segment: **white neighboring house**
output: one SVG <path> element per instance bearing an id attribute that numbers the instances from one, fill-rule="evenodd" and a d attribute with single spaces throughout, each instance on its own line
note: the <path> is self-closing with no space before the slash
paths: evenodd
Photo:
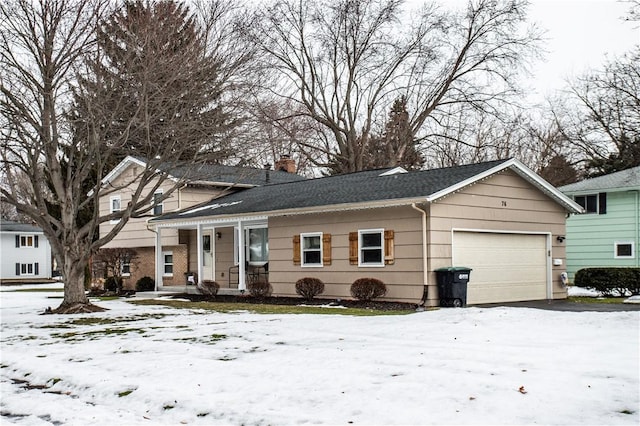
<path id="1" fill-rule="evenodd" d="M 49 280 L 52 276 L 52 266 L 51 247 L 41 228 L 32 225 L 3 220 L 0 223 L 0 282 L 9 282 Z"/>

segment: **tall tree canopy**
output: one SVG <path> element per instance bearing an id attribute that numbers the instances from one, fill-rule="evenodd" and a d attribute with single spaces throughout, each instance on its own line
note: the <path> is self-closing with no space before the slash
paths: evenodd
<path id="1" fill-rule="evenodd" d="M 104 0 L 9 0 L 0 3 L 0 116 L 2 126 L 0 136 L 3 183 L 0 189 L 3 199 L 42 227 L 65 279 L 65 294 L 59 312 L 92 309 L 84 293 L 84 270 L 89 257 L 118 233 L 130 218 L 147 212 L 151 207 L 154 190 L 166 180 L 168 174 L 157 171 L 218 159 L 221 145 L 217 136 L 227 123 L 220 109 L 220 58 L 205 40 L 205 35 L 185 5 L 170 1 L 128 2 L 117 4 Z M 119 211 L 100 216 L 97 207 L 98 197 L 120 189 L 102 185 L 103 179 L 113 165 L 129 152 L 146 157 L 146 169 L 130 181 L 132 200 Z M 111 231 L 100 239 L 95 238 L 98 226 L 108 221 L 118 221 Z M 183 182 L 179 178 L 162 196 L 167 197 Z M 90 205 L 88 218 L 78 218 Z"/>
<path id="2" fill-rule="evenodd" d="M 325 167 L 331 163 L 332 173 L 352 172 L 368 167 L 365 153 L 369 152 L 376 123 L 381 123 L 394 101 L 403 95 L 407 98 L 408 126 L 414 139 L 420 141 L 442 122 L 441 115 L 466 107 L 491 113 L 497 104 L 507 101 L 516 91 L 512 84 L 514 75 L 535 51 L 538 35 L 535 30 L 524 28 L 526 1 L 470 0 L 465 11 L 457 13 L 445 13 L 432 4 L 427 4 L 410 19 L 403 13 L 401 0 L 315 0 L 304 2 L 293 0 L 281 0 L 266 5 L 251 37 L 258 41 L 263 52 L 263 67 L 274 71 L 277 80 L 269 89 L 295 104 L 294 109 L 282 113 L 307 116 L 318 123 L 323 131 L 322 136 L 306 143 L 305 148 L 316 165 Z"/>
<path id="3" fill-rule="evenodd" d="M 603 70 L 590 73 L 579 79 L 571 86 L 569 99 L 572 103 L 556 109 L 557 120 L 565 136 L 579 152 L 584 161 L 584 170 L 587 177 L 597 176 L 640 165 L 640 45 L 634 50 L 606 64 Z"/>

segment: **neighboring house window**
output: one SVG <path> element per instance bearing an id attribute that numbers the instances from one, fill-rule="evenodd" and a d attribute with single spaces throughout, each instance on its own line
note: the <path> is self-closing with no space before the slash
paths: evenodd
<path id="1" fill-rule="evenodd" d="M 585 209 L 585 213 L 598 214 L 606 214 L 607 204 L 607 200 L 606 193 L 601 193 L 597 194 L 592 194 L 575 196 L 574 198 L 575 202 Z"/>
<path id="2" fill-rule="evenodd" d="M 630 241 L 618 241 L 614 243 L 614 259 L 631 259 L 635 257 L 634 248 L 634 242 Z"/>
<path id="3" fill-rule="evenodd" d="M 38 275 L 39 273 L 39 263 L 35 262 L 37 263 L 16 263 L 16 274 L 17 276 L 26 275 Z"/>
<path id="4" fill-rule="evenodd" d="M 173 256 L 172 251 L 162 252 L 163 262 L 163 275 L 166 276 L 172 276 L 173 274 Z"/>
<path id="5" fill-rule="evenodd" d="M 300 234 L 301 242 L 301 266 L 322 266 L 322 233 L 309 233 L 307 234 Z"/>
<path id="6" fill-rule="evenodd" d="M 366 267 L 376 267 L 393 264 L 394 262 L 394 230 L 370 229 L 368 230 L 361 230 L 349 233 L 349 258 L 350 264 Z"/>
<path id="7" fill-rule="evenodd" d="M 160 190 L 155 192 L 153 198 L 154 207 L 153 208 L 153 214 L 156 215 L 161 215 L 163 212 L 163 204 L 160 200 L 163 195 L 163 191 Z"/>
<path id="8" fill-rule="evenodd" d="M 19 248 L 38 248 L 38 236 L 36 235 L 16 235 L 16 247 Z"/>
<path id="9" fill-rule="evenodd" d="M 113 196 L 111 197 L 110 198 L 110 213 L 113 213 L 121 211 L 121 200 L 120 196 Z M 110 221 L 111 225 L 119 222 L 119 219 L 115 219 Z"/>
<path id="10" fill-rule="evenodd" d="M 256 228 L 252 229 L 248 229 L 248 248 L 247 259 L 250 264 L 265 264 L 268 260 L 268 228 Z"/>

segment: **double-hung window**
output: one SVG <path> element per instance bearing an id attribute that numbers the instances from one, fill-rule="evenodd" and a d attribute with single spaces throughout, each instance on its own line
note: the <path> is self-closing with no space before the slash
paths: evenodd
<path id="1" fill-rule="evenodd" d="M 121 198 L 118 194 L 117 196 L 111 196 L 110 199 L 110 213 L 112 214 L 121 211 Z M 111 224 L 115 224 L 119 222 L 119 219 L 115 219 L 110 221 Z"/>
<path id="2" fill-rule="evenodd" d="M 130 276 L 131 270 L 131 265 L 130 260 L 123 260 L 121 263 L 121 276 Z"/>
<path id="3" fill-rule="evenodd" d="M 316 267 L 323 266 L 323 261 L 322 257 L 323 249 L 323 233 L 304 233 L 300 234 L 301 244 L 301 266 L 305 267 Z"/>
<path id="4" fill-rule="evenodd" d="M 16 268 L 16 276 L 27 275 L 39 275 L 39 263 L 35 262 L 37 263 L 17 263 L 15 264 Z"/>
<path id="5" fill-rule="evenodd" d="M 161 215 L 163 212 L 163 202 L 159 200 L 161 199 L 163 195 L 163 190 L 159 190 L 154 193 L 153 200 L 153 214 L 156 215 Z"/>
<path id="6" fill-rule="evenodd" d="M 16 247 L 19 248 L 37 248 L 38 246 L 38 235 L 16 235 Z"/>
<path id="7" fill-rule="evenodd" d="M 384 229 L 372 229 L 368 230 L 358 230 L 358 247 L 359 245 L 358 262 L 359 266 L 384 266 Z"/>
<path id="8" fill-rule="evenodd" d="M 163 275 L 166 276 L 173 276 L 173 255 L 172 251 L 166 251 L 162 253 L 163 265 Z"/>

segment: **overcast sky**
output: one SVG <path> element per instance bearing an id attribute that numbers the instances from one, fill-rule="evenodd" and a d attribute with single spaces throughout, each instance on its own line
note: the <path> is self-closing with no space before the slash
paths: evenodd
<path id="1" fill-rule="evenodd" d="M 616 0 L 532 0 L 529 12 L 530 20 L 536 22 L 547 31 L 548 42 L 544 46 L 547 51 L 546 60 L 535 67 L 535 86 L 542 96 L 562 87 L 565 78 L 582 75 L 587 69 L 601 68 L 608 58 L 612 58 L 630 50 L 635 45 L 640 43 L 640 22 L 627 22 L 622 19 L 629 12 L 629 3 Z"/>

